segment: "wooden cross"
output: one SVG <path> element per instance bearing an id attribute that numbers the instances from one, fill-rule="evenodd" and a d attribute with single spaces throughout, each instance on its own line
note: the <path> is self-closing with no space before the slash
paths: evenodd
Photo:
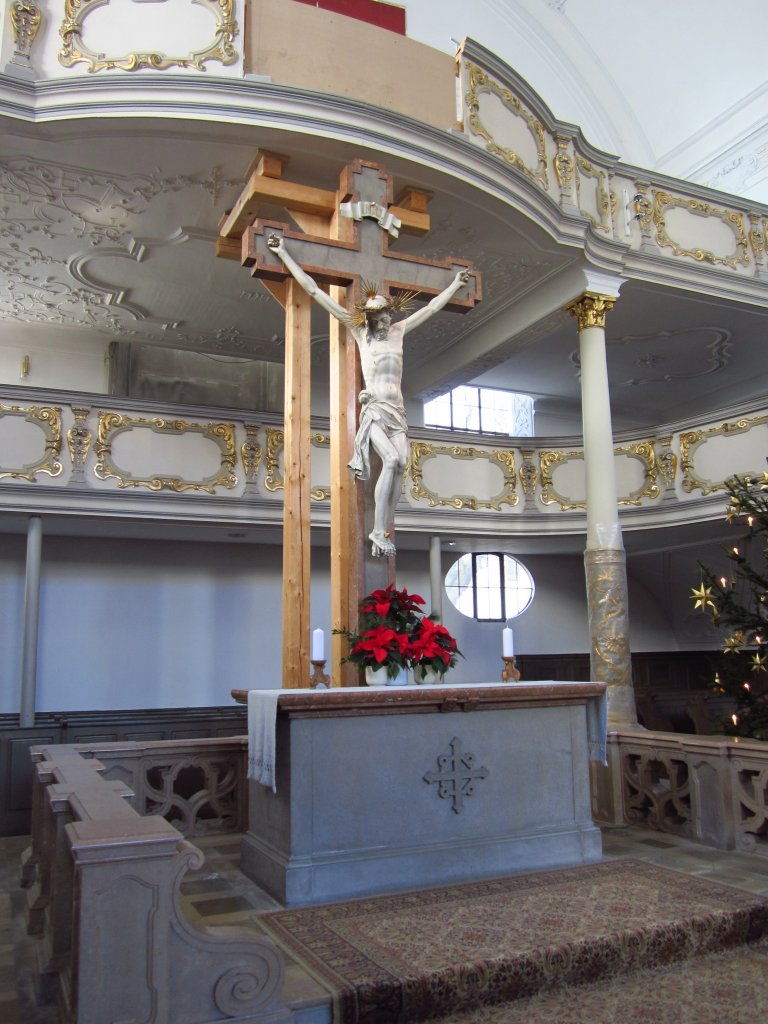
<path id="1" fill-rule="evenodd" d="M 378 165 L 358 160 L 344 168 L 333 203 L 329 192 L 281 181 L 282 167 L 262 158 L 237 204 L 222 224 L 219 255 L 233 256 L 233 243 L 242 229 L 242 261 L 276 296 L 286 308 L 286 387 L 284 473 L 285 477 L 283 627 L 283 686 L 304 686 L 308 677 L 310 509 L 309 494 L 309 299 L 266 244 L 270 234 L 282 234 L 295 261 L 318 282 L 330 286 L 332 296 L 342 305 L 361 300 L 361 281 L 376 281 L 379 292 L 416 291 L 427 297 L 440 293 L 460 269 L 470 269 L 470 281 L 444 308 L 466 313 L 480 298 L 480 280 L 466 260 L 432 261 L 389 250 L 389 235 L 396 237 L 398 220 L 404 229 L 423 234 L 428 226 L 426 194 L 409 189 L 396 207 L 393 203 L 391 178 Z M 347 466 L 355 431 L 355 397 L 360 387 L 354 345 L 335 319 L 331 320 L 331 609 L 333 628 L 348 627 L 356 620 L 358 597 L 382 581 L 380 564 L 363 567 L 362 512 Z M 287 224 L 258 220 L 246 228 L 258 200 L 281 201 L 304 231 L 297 231 Z M 355 685 L 354 673 L 341 671 L 342 639 L 333 637 L 332 681 Z"/>
<path id="2" fill-rule="evenodd" d="M 387 231 L 388 215 L 392 206 L 392 178 L 377 165 L 359 160 L 343 169 L 339 193 L 342 212 L 347 208 L 353 215 L 353 232 L 350 240 L 336 240 L 295 231 L 287 225 L 258 220 L 243 235 L 243 265 L 253 267 L 252 275 L 268 281 L 285 281 L 289 276 L 282 263 L 265 243 L 269 234 L 282 234 L 294 260 L 319 283 L 352 288 L 359 299 L 361 280 L 376 282 L 380 293 L 386 295 L 393 291 L 415 291 L 426 297 L 436 295 L 446 287 L 458 271 L 466 268 L 472 272 L 470 282 L 444 308 L 462 313 L 472 309 L 481 297 L 479 275 L 473 272 L 471 262 L 463 259 L 434 261 L 389 249 L 391 230 Z"/>

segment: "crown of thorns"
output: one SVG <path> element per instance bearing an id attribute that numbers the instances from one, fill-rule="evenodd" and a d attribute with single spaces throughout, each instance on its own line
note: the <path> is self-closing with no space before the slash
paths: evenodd
<path id="1" fill-rule="evenodd" d="M 389 298 L 380 294 L 377 283 L 364 280 L 361 284 L 365 300 L 355 304 L 346 319 L 347 326 L 351 328 L 357 328 L 364 325 L 369 314 L 385 310 L 392 313 L 407 314 L 413 309 L 418 292 L 414 291 L 400 292 L 393 298 Z"/>

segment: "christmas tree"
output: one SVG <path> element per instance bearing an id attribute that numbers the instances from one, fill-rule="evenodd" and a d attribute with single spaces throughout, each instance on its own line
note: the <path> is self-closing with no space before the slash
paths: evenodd
<path id="1" fill-rule="evenodd" d="M 729 575 L 718 575 L 700 563 L 701 581 L 699 588 L 692 591 L 695 607 L 712 616 L 714 624 L 726 630 L 722 658 L 711 683 L 716 692 L 727 695 L 733 703 L 733 711 L 724 722 L 725 733 L 768 741 L 768 472 L 760 477 L 734 477 L 726 483 L 730 496 L 726 511 L 726 522 L 741 529 L 733 545 L 725 550 L 732 567 Z"/>

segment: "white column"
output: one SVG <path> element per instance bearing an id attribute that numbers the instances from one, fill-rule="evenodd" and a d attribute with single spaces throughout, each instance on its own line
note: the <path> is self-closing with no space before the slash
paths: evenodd
<path id="1" fill-rule="evenodd" d="M 605 338 L 605 317 L 616 301 L 616 296 L 587 292 L 569 307 L 579 324 L 587 522 L 585 565 L 591 640 L 591 672 L 593 679 L 607 683 L 609 724 L 615 728 L 637 726 L 632 678 L 627 593 L 626 562 L 619 522 Z"/>
<path id="2" fill-rule="evenodd" d="M 33 727 L 36 704 L 36 679 L 39 613 L 40 572 L 42 543 L 42 519 L 38 516 L 31 516 L 28 522 L 22 646 L 21 684 L 20 695 L 20 727 Z"/>
<path id="3" fill-rule="evenodd" d="M 429 553 L 431 600 L 431 614 L 435 616 L 438 621 L 442 622 L 442 602 L 443 582 L 441 548 L 441 542 L 439 537 L 431 537 Z"/>
<path id="4" fill-rule="evenodd" d="M 586 482 L 587 550 L 595 548 L 623 548 L 618 517 L 617 493 L 613 447 L 612 420 L 611 416 L 604 327 L 595 325 L 580 328 L 580 351 L 584 456 Z"/>

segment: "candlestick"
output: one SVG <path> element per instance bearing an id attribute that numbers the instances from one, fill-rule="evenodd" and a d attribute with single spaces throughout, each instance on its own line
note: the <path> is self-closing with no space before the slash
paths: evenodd
<path id="1" fill-rule="evenodd" d="M 325 657 L 324 652 L 324 631 L 318 628 L 313 631 L 312 638 L 311 661 L 323 661 Z"/>
<path id="2" fill-rule="evenodd" d="M 513 632 L 510 627 L 505 627 L 502 632 L 503 648 L 503 658 L 512 657 L 514 654 L 514 647 Z"/>
<path id="3" fill-rule="evenodd" d="M 511 656 L 503 656 L 503 661 L 505 666 L 502 672 L 501 679 L 503 683 L 516 682 L 520 682 L 521 674 L 516 666 L 515 655 Z"/>
<path id="4" fill-rule="evenodd" d="M 323 671 L 326 663 L 325 659 L 311 659 L 311 663 L 314 667 L 313 672 L 310 678 L 310 688 L 317 689 L 325 689 L 330 687 L 330 676 Z"/>

